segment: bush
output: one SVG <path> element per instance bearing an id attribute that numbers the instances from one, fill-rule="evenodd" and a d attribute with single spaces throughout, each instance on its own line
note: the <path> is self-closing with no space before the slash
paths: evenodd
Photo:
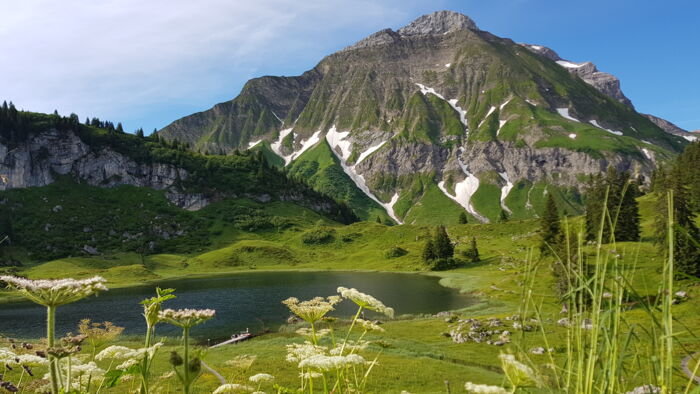
<path id="1" fill-rule="evenodd" d="M 334 240 L 335 230 L 326 228 L 317 228 L 308 231 L 303 234 L 301 238 L 304 244 L 324 244 L 332 242 Z"/>
<path id="2" fill-rule="evenodd" d="M 384 257 L 388 259 L 401 257 L 409 253 L 408 252 L 408 251 L 400 247 L 397 246 L 393 246 L 384 252 Z"/>
<path id="3" fill-rule="evenodd" d="M 441 271 L 457 268 L 463 263 L 459 260 L 454 258 L 438 258 L 432 260 L 428 262 L 430 270 L 437 271 Z"/>

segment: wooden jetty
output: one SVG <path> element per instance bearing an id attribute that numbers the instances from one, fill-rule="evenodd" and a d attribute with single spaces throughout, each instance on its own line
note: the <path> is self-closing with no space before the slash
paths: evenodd
<path id="1" fill-rule="evenodd" d="M 211 348 L 215 348 L 226 345 L 230 344 L 234 344 L 250 339 L 254 336 L 253 334 L 247 331 L 241 333 L 232 335 L 230 339 L 220 343 L 219 343 L 209 347 Z"/>

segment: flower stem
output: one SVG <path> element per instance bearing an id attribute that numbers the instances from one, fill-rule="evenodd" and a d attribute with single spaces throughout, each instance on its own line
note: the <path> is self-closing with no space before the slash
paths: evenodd
<path id="1" fill-rule="evenodd" d="M 148 378 L 149 360 L 150 362 L 148 353 L 146 353 L 141 368 L 141 383 L 140 394 L 148 394 Z M 154 328 L 149 324 L 147 324 L 147 329 L 145 341 L 145 348 L 150 348 L 152 340 L 152 336 Z"/>
<path id="2" fill-rule="evenodd" d="M 183 329 L 184 343 L 184 377 L 183 394 L 189 394 L 190 383 L 189 366 L 189 327 L 185 326 Z"/>
<path id="3" fill-rule="evenodd" d="M 47 306 L 47 345 L 50 349 L 55 346 L 55 320 L 56 306 Z M 54 394 L 58 394 L 59 392 L 57 370 L 57 360 L 54 356 L 47 354 L 49 362 L 49 367 L 51 387 L 51 392 Z"/>

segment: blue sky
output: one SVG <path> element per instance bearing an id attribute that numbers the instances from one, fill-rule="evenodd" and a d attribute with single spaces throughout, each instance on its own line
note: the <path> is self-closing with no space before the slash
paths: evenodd
<path id="1" fill-rule="evenodd" d="M 123 122 L 127 130 L 161 128 L 176 119 L 235 97 L 247 79 L 263 75 L 297 75 L 314 66 L 321 58 L 385 27 L 399 28 L 422 14 L 447 8 L 471 16 L 481 29 L 521 42 L 547 45 L 571 61 L 591 61 L 621 79 L 623 90 L 640 111 L 661 116 L 689 130 L 700 129 L 700 25 L 697 20 L 700 6 L 694 1 L 592 0 L 584 2 L 564 1 L 504 0 L 431 1 L 397 0 L 371 1 L 297 0 L 201 0 L 196 2 L 180 0 L 104 0 L 99 2 L 38 0 L 7 0 L 0 15 L 0 98 L 15 101 L 19 107 L 34 111 L 69 113 Z"/>

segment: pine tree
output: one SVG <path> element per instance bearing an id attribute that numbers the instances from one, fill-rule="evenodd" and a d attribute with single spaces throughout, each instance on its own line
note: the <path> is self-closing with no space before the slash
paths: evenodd
<path id="1" fill-rule="evenodd" d="M 381 216 L 377 216 L 376 218 L 376 222 L 380 224 L 381 224 L 383 223 L 380 217 Z"/>
<path id="2" fill-rule="evenodd" d="M 559 213 L 554 199 L 552 193 L 548 193 L 547 199 L 545 204 L 545 208 L 540 220 L 541 226 L 541 237 L 540 250 L 542 254 L 547 254 L 551 253 L 552 249 L 556 250 L 561 243 L 562 239 L 562 234 L 560 222 Z"/>
<path id="3" fill-rule="evenodd" d="M 695 215 L 691 209 L 688 186 L 683 176 L 684 168 L 679 160 L 669 172 L 667 182 L 668 190 L 664 193 L 659 193 L 657 201 L 656 230 L 657 239 L 663 252 L 668 251 L 668 195 L 672 196 L 671 201 L 673 210 L 674 248 L 674 260 L 677 273 L 682 274 L 696 276 L 700 275 L 700 231 L 695 222 Z"/>
<path id="4" fill-rule="evenodd" d="M 503 209 L 502 208 L 499 214 L 498 222 L 501 223 L 507 222 L 509 219 L 508 213 Z"/>
<path id="5" fill-rule="evenodd" d="M 435 255 L 439 258 L 450 258 L 454 256 L 454 247 L 448 235 L 444 226 L 438 226 L 435 231 L 434 244 Z"/>
<path id="6" fill-rule="evenodd" d="M 470 246 L 464 254 L 471 262 L 476 262 L 480 261 L 479 250 L 478 252 L 477 242 L 476 238 L 473 236 L 470 242 Z"/>
<path id="7" fill-rule="evenodd" d="M 467 216 L 465 212 L 461 212 L 458 220 L 459 224 L 466 224 L 468 223 Z"/>
<path id="8" fill-rule="evenodd" d="M 641 194 L 639 188 L 635 182 L 628 182 L 626 189 L 623 189 L 623 193 L 621 203 L 619 209 L 619 215 L 617 215 L 617 223 L 615 229 L 615 240 L 622 242 L 635 242 L 639 240 L 640 236 L 640 218 L 637 197 Z"/>
<path id="9" fill-rule="evenodd" d="M 424 246 L 422 253 L 422 258 L 425 263 L 428 263 L 437 258 L 437 256 L 435 253 L 435 249 L 434 244 L 432 238 L 429 238 Z"/>
<path id="10" fill-rule="evenodd" d="M 120 133 L 124 133 L 124 130 L 122 124 L 119 122 L 116 127 L 116 131 Z"/>

